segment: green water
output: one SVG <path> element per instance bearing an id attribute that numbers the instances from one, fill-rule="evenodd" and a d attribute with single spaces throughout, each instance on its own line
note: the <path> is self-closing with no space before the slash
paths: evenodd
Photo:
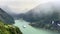
<path id="1" fill-rule="evenodd" d="M 33 27 L 29 25 L 28 26 L 28 22 L 21 20 L 15 20 L 15 24 L 14 25 L 19 27 L 20 29 L 23 33 L 24 34 L 60 34 L 52 31 L 51 31 L 43 29 L 38 29 Z M 27 28 L 23 28 L 24 24 L 26 27 Z"/>

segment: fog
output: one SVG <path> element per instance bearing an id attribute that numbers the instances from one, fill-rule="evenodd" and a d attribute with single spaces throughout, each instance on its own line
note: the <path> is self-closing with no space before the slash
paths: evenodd
<path id="1" fill-rule="evenodd" d="M 34 16 L 36 13 L 37 15 L 46 14 L 47 15 L 48 14 L 52 14 L 54 11 L 59 12 L 60 12 L 60 1 L 59 0 L 57 1 L 51 1 L 46 3 L 40 4 L 31 10 L 29 11 L 33 12 Z"/>
<path id="2" fill-rule="evenodd" d="M 39 9 L 43 9 L 42 8 L 47 11 L 44 12 L 46 12 L 51 9 L 51 6 L 55 5 L 56 8 L 59 8 L 60 6 L 60 0 L 0 0 L 0 7 L 4 9 L 6 12 L 11 13 L 17 13 L 15 14 L 23 13 L 27 12 L 27 11 L 32 9 L 39 5 L 40 7 L 41 4 L 50 3 L 49 6 L 44 6 Z M 46 10 L 47 9 L 49 10 Z"/>

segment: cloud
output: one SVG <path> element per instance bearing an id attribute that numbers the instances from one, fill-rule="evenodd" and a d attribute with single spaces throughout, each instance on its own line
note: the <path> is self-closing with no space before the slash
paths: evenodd
<path id="1" fill-rule="evenodd" d="M 0 0 L 0 6 L 7 6 L 13 10 L 15 10 L 13 12 L 18 13 L 22 13 L 22 10 L 27 10 L 26 9 L 28 10 L 38 5 L 37 1 L 38 2 L 39 1 L 33 0 Z M 18 11 L 19 12 L 17 12 L 17 11 Z M 26 12 L 27 11 L 25 11 L 25 12 Z"/>
<path id="2" fill-rule="evenodd" d="M 33 8 L 39 5 L 39 4 L 48 3 L 46 2 L 58 1 L 56 0 L 0 0 L 0 6 L 7 6 L 13 10 L 13 12 L 17 13 L 22 13 L 27 11 L 22 11 L 25 10 L 27 9 L 28 10 Z M 17 11 L 18 11 L 19 12 L 17 12 Z"/>

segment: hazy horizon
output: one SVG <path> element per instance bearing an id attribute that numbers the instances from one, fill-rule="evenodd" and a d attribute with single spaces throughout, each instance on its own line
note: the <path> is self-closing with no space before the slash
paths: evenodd
<path id="1" fill-rule="evenodd" d="M 17 13 L 23 13 L 28 11 L 26 10 L 29 10 L 39 5 L 39 4 L 43 4 L 49 2 L 60 1 L 60 0 L 0 0 L 0 6 L 6 6 L 12 10 L 11 12 L 15 13 L 19 14 Z"/>

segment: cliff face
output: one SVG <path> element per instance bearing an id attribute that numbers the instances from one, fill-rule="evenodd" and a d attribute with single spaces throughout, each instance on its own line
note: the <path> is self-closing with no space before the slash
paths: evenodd
<path id="1" fill-rule="evenodd" d="M 19 29 L 18 27 L 12 25 L 4 24 L 0 19 L 0 34 L 22 34 L 22 33 Z"/>
<path id="2" fill-rule="evenodd" d="M 9 24 L 13 24 L 14 22 L 14 20 L 10 15 L 0 8 L 0 21 L 1 19 L 4 23 Z"/>

